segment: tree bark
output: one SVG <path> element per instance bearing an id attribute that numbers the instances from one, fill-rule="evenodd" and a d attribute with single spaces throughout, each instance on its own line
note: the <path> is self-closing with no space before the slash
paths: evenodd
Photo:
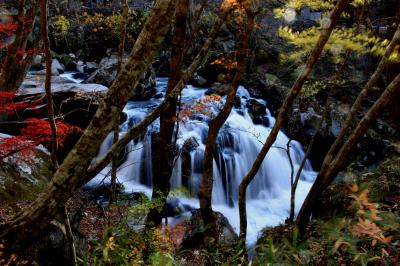
<path id="1" fill-rule="evenodd" d="M 121 14 L 122 18 L 120 28 L 121 40 L 119 44 L 118 51 L 117 74 L 121 71 L 123 64 L 124 47 L 125 47 L 127 19 L 129 10 L 129 8 L 127 0 L 121 0 Z M 118 161 L 119 150 L 114 152 L 112 160 L 111 181 L 110 187 L 109 206 L 114 202 L 116 194 L 116 189 Z M 117 142 L 119 138 L 119 129 L 120 119 L 119 115 L 116 119 L 113 131 L 113 143 Z"/>
<path id="2" fill-rule="evenodd" d="M 43 41 L 46 59 L 46 66 L 45 89 L 47 103 L 47 107 L 48 121 L 50 125 L 51 131 L 51 156 L 52 166 L 55 171 L 58 167 L 57 156 L 58 143 L 57 145 L 57 129 L 54 117 L 54 111 L 52 95 L 51 88 L 52 66 L 52 57 L 50 47 L 50 43 L 48 33 L 48 29 L 47 14 L 48 4 L 47 0 L 40 0 L 39 4 L 40 6 L 41 35 Z"/>
<path id="3" fill-rule="evenodd" d="M 155 3 L 151 14 L 145 24 L 134 46 L 128 62 L 106 94 L 91 122 L 78 142 L 68 155 L 53 177 L 47 189 L 31 205 L 28 209 L 20 213 L 10 222 L 0 226 L 0 239 L 4 239 L 7 243 L 7 246 L 16 249 L 27 243 L 42 230 L 45 228 L 54 217 L 59 209 L 64 207 L 65 203 L 75 190 L 84 184 L 87 170 L 101 143 L 105 137 L 112 129 L 116 118 L 120 113 L 132 93 L 128 88 L 136 87 L 140 78 L 152 60 L 166 33 L 176 4 L 176 0 L 158 0 Z"/>
<path id="4" fill-rule="evenodd" d="M 213 225 L 214 219 L 212 208 L 213 167 L 213 155 L 219 131 L 227 119 L 232 109 L 238 87 L 246 69 L 246 65 L 249 52 L 249 38 L 254 25 L 254 18 L 255 14 L 250 9 L 249 1 L 242 1 L 245 3 L 241 3 L 244 13 L 242 16 L 246 15 L 246 21 L 242 23 L 243 29 L 237 30 L 236 35 L 238 42 L 236 52 L 237 67 L 235 75 L 229 89 L 226 101 L 224 106 L 217 116 L 209 121 L 208 126 L 209 126 L 206 146 L 204 155 L 203 168 L 203 178 L 198 193 L 201 211 L 203 220 L 208 229 L 205 234 L 211 236 L 214 232 L 215 226 Z"/>
<path id="5" fill-rule="evenodd" d="M 246 202 L 246 190 L 248 186 L 254 178 L 258 171 L 267 153 L 273 144 L 276 138 L 282 124 L 287 114 L 295 99 L 300 92 L 302 87 L 310 74 L 314 66 L 339 19 L 341 14 L 349 2 L 349 0 L 339 0 L 330 16 L 330 22 L 326 28 L 322 28 L 320 36 L 311 53 L 307 61 L 305 68 L 294 84 L 280 109 L 280 111 L 275 123 L 267 139 L 248 174 L 244 177 L 239 187 L 239 201 L 240 223 L 240 236 L 241 240 L 245 240 L 247 231 Z"/>
<path id="6" fill-rule="evenodd" d="M 152 200 L 161 204 L 162 208 L 159 205 L 151 209 L 147 217 L 146 225 L 146 229 L 157 226 L 161 224 L 167 198 L 170 191 L 170 180 L 173 168 L 173 164 L 175 156 L 176 146 L 173 144 L 172 139 L 174 130 L 177 105 L 177 97 L 173 97 L 168 105 L 160 115 L 160 131 L 157 135 L 154 150 L 156 151 L 153 155 L 153 185 Z M 181 78 L 182 71 L 186 32 L 186 25 L 189 0 L 178 0 L 175 16 L 175 24 L 173 32 L 172 42 L 171 59 L 169 67 L 169 78 L 166 92 L 166 96 L 171 93 Z"/>
<path id="7" fill-rule="evenodd" d="M 324 121 L 324 117 L 322 117 L 312 138 L 309 144 L 302 160 L 300 163 L 298 170 L 294 179 L 294 182 L 292 178 L 292 180 L 290 204 L 290 208 L 289 223 L 293 225 L 294 219 L 295 199 L 295 195 L 297 188 L 298 182 L 300 178 L 301 174 L 302 171 L 313 146 L 317 136 L 318 136 L 320 130 Z"/>
<path id="8" fill-rule="evenodd" d="M 346 164 L 350 156 L 352 150 L 357 143 L 371 126 L 383 109 L 389 106 L 400 94 L 400 74 L 398 74 L 395 79 L 391 82 L 379 98 L 363 117 L 355 129 L 349 137 L 347 141 L 343 144 L 332 162 L 319 173 L 308 195 L 303 204 L 296 221 L 300 234 L 304 234 L 314 205 L 319 195 L 331 184 L 338 173 Z"/>

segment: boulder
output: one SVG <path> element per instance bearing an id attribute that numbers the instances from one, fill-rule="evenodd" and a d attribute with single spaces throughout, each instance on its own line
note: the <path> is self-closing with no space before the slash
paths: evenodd
<path id="1" fill-rule="evenodd" d="M 201 87 L 207 86 L 208 82 L 205 78 L 201 76 L 196 73 L 195 73 L 190 83 L 194 86 Z"/>
<path id="2" fill-rule="evenodd" d="M 0 202 L 5 202 L 14 203 L 23 200 L 34 200 L 37 196 L 46 187 L 52 176 L 50 156 L 48 151 L 44 147 L 40 145 L 31 152 L 17 153 L 11 156 L 5 158 L 0 163 Z M 5 138 L 11 137 L 11 136 L 0 134 L 0 142 Z"/>
<path id="3" fill-rule="evenodd" d="M 319 124 L 321 119 L 322 119 L 322 116 L 316 113 L 314 109 L 311 107 L 309 107 L 306 112 L 304 112 L 300 113 L 300 119 L 302 124 L 305 129 L 311 129 L 313 136 Z"/>
<path id="4" fill-rule="evenodd" d="M 118 60 L 116 55 L 112 55 L 112 56 L 102 59 L 99 64 L 98 69 L 91 74 L 86 81 L 86 83 L 94 83 L 101 84 L 105 86 L 110 87 L 114 81 L 116 77 L 117 73 L 117 66 Z M 157 92 L 156 88 L 155 73 L 153 69 L 149 68 L 143 76 L 139 82 L 138 86 L 136 89 L 137 93 L 132 96 L 132 100 L 143 100 L 148 99 L 154 96 Z"/>
<path id="5" fill-rule="evenodd" d="M 91 74 L 96 71 L 99 67 L 99 65 L 97 63 L 93 62 L 86 62 L 86 66 L 84 70 L 85 73 L 90 74 Z"/>
<path id="6" fill-rule="evenodd" d="M 247 103 L 247 107 L 249 112 L 253 119 L 257 117 L 261 117 L 265 115 L 266 113 L 266 105 L 262 103 L 255 99 L 250 99 Z"/>
<path id="7" fill-rule="evenodd" d="M 200 209 L 192 211 L 192 215 L 188 224 L 189 228 L 187 228 L 182 245 L 182 247 L 187 248 L 191 248 L 196 247 L 202 244 L 202 240 L 204 236 L 205 227 L 203 221 Z M 217 243 L 221 245 L 232 246 L 236 244 L 238 240 L 238 235 L 230 224 L 228 220 L 222 213 L 218 212 L 214 212 L 215 217 L 216 221 L 214 231 L 215 229 L 216 234 L 214 237 Z"/>
<path id="8" fill-rule="evenodd" d="M 41 55 L 36 55 L 33 60 L 31 67 L 31 69 L 37 70 L 41 70 L 45 68 L 43 66 L 42 64 L 43 56 Z"/>
<path id="9" fill-rule="evenodd" d="M 52 62 L 52 73 L 53 75 L 57 75 L 61 73 L 64 73 L 65 69 L 60 63 L 57 59 L 53 59 Z"/>

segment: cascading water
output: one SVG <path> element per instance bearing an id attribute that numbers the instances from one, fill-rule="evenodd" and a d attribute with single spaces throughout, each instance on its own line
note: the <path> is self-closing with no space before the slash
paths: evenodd
<path id="1" fill-rule="evenodd" d="M 239 230 L 239 216 L 237 204 L 238 198 L 238 188 L 242 178 L 247 174 L 271 129 L 275 121 L 268 111 L 264 119 L 270 127 L 254 124 L 245 105 L 251 98 L 249 92 L 241 86 L 238 91 L 240 102 L 232 111 L 225 125 L 220 131 L 214 158 L 214 182 L 212 199 L 214 210 L 222 212 L 228 219 L 235 229 Z M 273 226 L 283 222 L 289 216 L 290 194 L 290 175 L 291 169 L 286 150 L 288 139 L 283 132 L 279 132 L 276 141 L 266 157 L 255 179 L 249 186 L 247 196 L 248 227 L 247 242 L 254 243 L 260 230 L 267 226 Z M 190 142 L 189 148 L 185 148 L 186 156 L 191 160 L 183 160 L 183 151 L 176 160 L 171 182 L 172 188 L 186 186 L 192 194 L 193 198 L 180 197 L 180 202 L 198 208 L 197 192 L 202 176 L 203 158 L 208 128 L 206 115 L 193 115 L 190 120 L 180 122 L 177 143 L 180 148 Z M 155 121 L 141 137 L 130 142 L 126 148 L 126 156 L 117 173 L 118 179 L 124 186 L 127 191 L 143 191 L 150 197 L 152 181 L 151 139 L 152 133 L 158 131 L 159 121 Z M 157 78 L 157 89 L 160 97 L 154 98 L 147 101 L 132 101 L 127 104 L 124 110 L 128 117 L 127 121 L 120 126 L 120 135 L 124 134 L 136 123 L 144 118 L 148 112 L 160 103 L 165 95 L 165 90 L 167 82 L 167 78 Z M 296 211 L 298 210 L 312 184 L 316 174 L 312 169 L 311 165 L 307 162 L 302 172 L 296 194 Z M 182 102 L 190 103 L 205 96 L 207 90 L 187 86 L 182 93 Z M 295 174 L 304 155 L 301 145 L 297 141 L 292 141 L 290 151 Z M 113 143 L 111 132 L 103 143 L 99 151 L 98 157 L 104 154 Z M 92 182 L 97 183 L 110 173 L 110 167 L 106 167 Z M 185 174 L 189 168 L 189 174 Z"/>

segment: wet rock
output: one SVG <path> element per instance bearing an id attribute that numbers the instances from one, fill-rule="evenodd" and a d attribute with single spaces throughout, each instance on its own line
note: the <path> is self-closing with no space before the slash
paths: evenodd
<path id="1" fill-rule="evenodd" d="M 201 239 L 203 239 L 203 233 L 205 229 L 203 221 L 200 210 L 198 209 L 193 211 L 192 210 L 192 215 L 189 223 L 188 224 L 189 228 L 186 231 L 182 245 L 184 248 L 195 247 L 201 245 Z M 226 217 L 222 213 L 218 212 L 214 212 L 215 217 L 216 221 L 214 231 L 215 229 L 216 234 L 214 237 L 218 244 L 231 246 L 237 243 L 238 237 L 236 233 Z"/>
<path id="2" fill-rule="evenodd" d="M 314 109 L 311 106 L 306 112 L 300 113 L 300 119 L 302 124 L 306 131 L 308 129 L 311 134 L 309 135 L 314 135 L 315 132 L 322 118 L 322 116 L 316 113 Z"/>
<path id="3" fill-rule="evenodd" d="M 110 87 L 114 81 L 116 77 L 117 73 L 117 67 L 118 59 L 116 55 L 112 55 L 111 57 L 104 58 L 100 61 L 98 69 L 91 74 L 85 82 L 88 83 L 94 83 L 101 84 L 105 86 Z M 138 84 L 136 90 L 136 94 L 132 95 L 131 100 L 146 100 L 152 97 L 157 93 L 155 79 L 155 73 L 153 69 L 149 68 L 144 74 Z"/>
<path id="4" fill-rule="evenodd" d="M 41 55 L 36 55 L 34 59 L 33 60 L 31 67 L 32 71 L 33 70 L 39 71 L 37 70 L 43 70 L 44 68 L 42 64 L 43 56 Z"/>
<path id="5" fill-rule="evenodd" d="M 266 106 L 255 99 L 250 99 L 247 103 L 246 105 L 250 114 L 251 115 L 253 119 L 257 117 L 261 117 L 265 115 L 266 113 Z"/>
<path id="6" fill-rule="evenodd" d="M 241 108 L 241 97 L 237 95 L 236 94 L 234 101 L 234 107 L 237 108 Z"/>
<path id="7" fill-rule="evenodd" d="M 329 120 L 330 118 L 330 133 L 335 137 L 337 137 L 340 131 L 345 120 L 350 109 L 349 105 L 341 104 L 339 105 L 334 105 L 330 107 Z"/>
<path id="8" fill-rule="evenodd" d="M 77 66 L 76 57 L 75 55 L 71 53 L 72 54 L 62 55 L 60 57 L 60 61 L 65 67 L 65 71 L 77 71 Z"/>
<path id="9" fill-rule="evenodd" d="M 166 206 L 165 215 L 168 217 L 172 217 L 181 215 L 186 212 L 193 210 L 194 209 L 190 206 L 185 204 L 182 204 L 178 198 L 167 199 Z"/>
<path id="10" fill-rule="evenodd" d="M 97 63 L 93 62 L 86 62 L 86 66 L 84 70 L 86 72 L 84 73 L 91 74 L 96 71 L 99 67 L 99 65 Z"/>
<path id="11" fill-rule="evenodd" d="M 196 73 L 193 77 L 191 81 L 191 84 L 194 86 L 198 87 L 202 87 L 207 86 L 208 82 L 206 79 Z"/>
<path id="12" fill-rule="evenodd" d="M 147 70 L 143 75 L 137 86 L 134 91 L 136 92 L 131 96 L 130 100 L 147 100 L 151 98 L 155 95 L 157 94 L 156 85 L 156 75 L 154 69 L 150 67 Z"/>
<path id="13" fill-rule="evenodd" d="M 53 59 L 52 62 L 52 73 L 53 75 L 57 75 L 61 73 L 61 74 L 64 73 L 65 69 L 60 63 L 57 59 Z"/>
<path id="14" fill-rule="evenodd" d="M 112 56 L 114 57 L 104 58 L 102 59 L 99 64 L 99 68 L 86 80 L 86 83 L 97 83 L 109 87 L 111 86 L 116 77 L 117 71 L 116 69 L 118 60 L 116 56 Z"/>
<path id="15" fill-rule="evenodd" d="M 154 95 L 153 98 L 158 99 L 160 99 L 164 97 L 163 93 L 158 93 Z"/>
<path id="16" fill-rule="evenodd" d="M 206 90 L 205 95 L 211 95 L 216 93 L 216 90 L 214 88 L 210 88 Z"/>
<path id="17" fill-rule="evenodd" d="M 21 160 L 21 154 L 16 154 L 3 159 L 1 163 L 2 167 L 0 167 L 0 202 L 9 202 L 11 203 L 22 200 L 34 200 L 41 191 L 46 187 L 52 176 L 50 156 L 47 150 L 43 146 L 39 146 L 33 150 L 33 154 L 29 159 Z M 11 136 L 0 134 L 0 142 L 5 138 Z"/>
<path id="18" fill-rule="evenodd" d="M 75 125 L 81 128 L 86 128 L 89 124 L 97 109 L 99 105 L 97 101 L 93 101 L 92 97 L 85 95 L 80 96 L 68 97 L 64 99 L 60 105 L 60 113 L 64 114 L 64 121 L 70 124 Z"/>
<path id="19" fill-rule="evenodd" d="M 228 53 L 234 51 L 235 47 L 235 40 L 232 38 L 229 37 L 234 37 L 230 35 L 228 38 L 224 37 L 217 37 L 215 40 L 215 48 L 220 52 L 224 53 Z"/>
<path id="20" fill-rule="evenodd" d="M 76 70 L 80 72 L 80 73 L 84 73 L 84 69 L 85 65 L 83 61 L 78 61 L 76 65 Z"/>
<path id="21" fill-rule="evenodd" d="M 86 73 L 77 72 L 79 73 L 75 73 L 71 76 L 75 79 L 78 79 L 85 80 L 90 76 Z"/>
<path id="22" fill-rule="evenodd" d="M 257 116 L 259 117 L 255 117 L 253 120 L 253 123 L 257 125 L 263 125 L 267 127 L 271 126 L 270 125 L 270 122 L 268 118 L 269 117 L 262 116 L 264 117 Z"/>

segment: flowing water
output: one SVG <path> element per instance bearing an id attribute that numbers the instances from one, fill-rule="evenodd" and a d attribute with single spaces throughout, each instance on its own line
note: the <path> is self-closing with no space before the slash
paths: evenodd
<path id="1" fill-rule="evenodd" d="M 222 212 L 237 231 L 239 230 L 238 189 L 241 180 L 249 170 L 268 135 L 275 121 L 268 110 L 263 120 L 266 126 L 254 124 L 246 106 L 251 97 L 246 88 L 240 87 L 237 94 L 241 98 L 232 111 L 226 123 L 219 133 L 214 162 L 214 184 L 212 197 L 214 210 Z M 279 132 L 277 139 L 265 159 L 253 182 L 249 186 L 247 194 L 247 206 L 248 228 L 247 242 L 251 244 L 255 242 L 260 231 L 267 226 L 275 226 L 282 222 L 289 216 L 290 194 L 290 177 L 291 169 L 285 146 L 289 140 L 283 132 Z M 173 188 L 186 187 L 194 197 L 179 196 L 180 202 L 198 209 L 197 191 L 202 178 L 202 167 L 208 128 L 207 121 L 209 117 L 216 113 L 221 104 L 214 104 L 209 114 L 193 112 L 190 116 L 179 123 L 178 137 L 176 141 L 179 147 L 183 146 L 186 140 L 190 140 L 190 148 L 185 148 L 187 160 L 183 159 L 183 153 L 176 159 L 171 184 Z M 130 142 L 126 149 L 127 153 L 117 173 L 118 179 L 124 186 L 127 192 L 139 191 L 144 192 L 147 196 L 151 196 L 152 175 L 151 144 L 152 133 L 157 132 L 159 128 L 159 121 L 155 121 L 141 137 Z M 129 101 L 124 110 L 128 118 L 120 127 L 121 136 L 135 124 L 144 118 L 146 114 L 162 101 L 167 83 L 167 78 L 157 78 L 158 99 L 154 98 L 146 101 Z M 316 175 L 308 161 L 302 172 L 296 194 L 296 213 L 306 196 Z M 194 106 L 196 100 L 204 98 L 207 90 L 193 87 L 189 85 L 182 91 L 182 98 L 183 106 Z M 302 147 L 298 142 L 292 140 L 290 151 L 295 173 L 304 155 Z M 110 147 L 113 141 L 111 132 L 101 146 L 98 157 L 104 154 Z M 110 171 L 110 167 L 106 167 L 91 183 L 99 183 Z M 184 174 L 183 167 L 189 170 L 189 174 Z M 264 100 L 254 99 L 262 103 L 266 104 Z"/>

